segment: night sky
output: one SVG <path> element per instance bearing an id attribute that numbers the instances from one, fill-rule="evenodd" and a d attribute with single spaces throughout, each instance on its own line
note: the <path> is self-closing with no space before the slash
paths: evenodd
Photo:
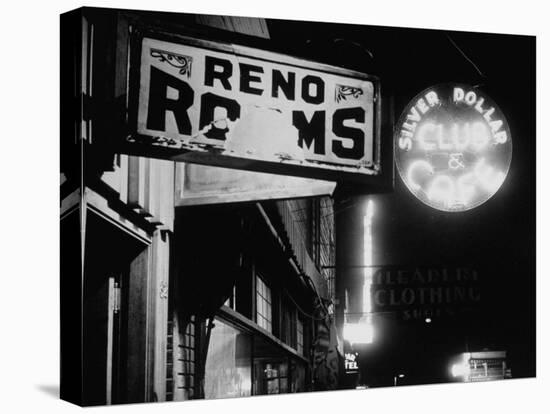
<path id="1" fill-rule="evenodd" d="M 468 266 L 479 270 L 482 299 L 476 311 L 461 319 L 435 320 L 430 324 L 400 322 L 382 314 L 378 316 L 378 340 L 361 351 L 362 376 L 369 385 L 392 385 L 394 373 L 407 372 L 403 384 L 448 381 L 448 361 L 451 356 L 465 350 L 498 349 L 507 351 L 509 365 L 515 378 L 535 375 L 535 251 L 536 247 L 535 172 L 535 42 L 533 37 L 440 31 L 274 21 L 269 21 L 270 35 L 281 52 L 303 56 L 377 75 L 381 78 L 384 99 L 392 99 L 395 122 L 409 101 L 423 90 L 438 83 L 455 82 L 476 85 L 496 102 L 508 120 L 513 140 L 512 161 L 508 175 L 499 191 L 483 205 L 465 212 L 445 213 L 426 206 L 411 194 L 395 170 L 394 192 L 371 196 L 377 205 L 373 224 L 374 260 L 377 264 L 411 266 Z M 381 138 L 392 141 L 391 130 Z"/>

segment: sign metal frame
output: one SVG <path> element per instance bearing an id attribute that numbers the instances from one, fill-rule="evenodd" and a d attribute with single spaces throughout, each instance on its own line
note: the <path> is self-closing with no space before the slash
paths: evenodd
<path id="1" fill-rule="evenodd" d="M 347 69 L 260 49 L 223 42 L 204 39 L 181 34 L 168 33 L 158 30 L 138 28 L 134 26 L 129 38 L 129 57 L 127 101 L 127 135 L 120 148 L 122 152 L 134 155 L 229 168 L 341 182 L 364 184 L 367 189 L 381 188 L 385 186 L 385 176 L 389 171 L 382 172 L 383 168 L 390 170 L 392 166 L 382 165 L 381 120 L 381 85 L 378 77 Z M 224 53 L 233 54 L 273 63 L 277 63 L 334 75 L 343 76 L 370 82 L 373 86 L 372 164 L 368 167 L 332 166 L 328 163 L 313 162 L 309 161 L 307 166 L 291 160 L 282 160 L 278 162 L 223 155 L 219 148 L 199 146 L 186 148 L 174 148 L 166 145 L 166 137 L 153 137 L 138 133 L 138 121 L 142 41 L 146 38 L 176 43 Z"/>

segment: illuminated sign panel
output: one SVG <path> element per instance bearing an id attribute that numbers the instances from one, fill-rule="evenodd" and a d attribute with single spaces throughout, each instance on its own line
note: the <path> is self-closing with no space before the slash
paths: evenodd
<path id="1" fill-rule="evenodd" d="M 356 352 L 346 352 L 345 355 L 345 372 L 349 374 L 352 373 L 356 373 L 359 371 L 358 360 L 357 362 L 358 357 L 358 353 Z"/>
<path id="2" fill-rule="evenodd" d="M 506 356 L 506 351 L 483 351 L 479 352 L 469 352 L 461 354 L 459 361 L 451 365 L 451 376 L 466 382 L 472 382 L 498 380 L 512 378 L 511 369 L 507 367 Z"/>
<path id="3" fill-rule="evenodd" d="M 457 84 L 444 84 L 429 88 L 418 95 L 409 103 L 398 122 L 395 134 L 395 159 L 400 176 L 410 191 L 425 204 L 439 210 L 451 212 L 465 211 L 481 205 L 496 193 L 504 181 L 511 163 L 512 151 L 512 139 L 506 119 L 495 103 L 479 89 Z"/>
<path id="4" fill-rule="evenodd" d="M 125 145 L 135 153 L 181 161 L 264 172 L 277 173 L 332 180 L 380 175 L 379 122 L 379 83 L 377 79 L 361 73 L 252 48 L 184 37 L 168 37 L 159 35 L 162 39 L 138 35 L 133 42 L 130 76 L 130 122 L 132 131 Z"/>

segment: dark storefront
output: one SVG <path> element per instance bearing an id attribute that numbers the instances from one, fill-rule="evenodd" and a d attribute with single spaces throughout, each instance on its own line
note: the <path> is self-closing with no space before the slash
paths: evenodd
<path id="1" fill-rule="evenodd" d="M 300 270 L 281 218 L 281 212 L 289 210 L 284 202 L 235 206 L 189 207 L 177 210 L 176 231 L 178 235 L 174 249 L 176 274 L 171 305 L 174 326 L 184 326 L 200 337 L 195 344 L 193 356 L 181 364 L 181 359 L 176 357 L 182 345 L 175 340 L 172 350 L 173 362 L 169 364 L 169 384 L 174 391 L 168 395 L 175 399 L 184 394 L 190 397 L 218 398 L 251 395 L 311 391 L 314 387 L 312 375 L 311 346 L 316 337 L 316 328 L 313 318 L 327 313 L 324 303 L 319 301 L 319 293 L 326 295 L 327 290 L 318 290 Z M 300 203 L 306 208 L 313 208 L 314 200 Z M 204 374 L 204 391 L 198 384 Z M 200 365 L 204 363 L 204 373 L 200 374 Z"/>

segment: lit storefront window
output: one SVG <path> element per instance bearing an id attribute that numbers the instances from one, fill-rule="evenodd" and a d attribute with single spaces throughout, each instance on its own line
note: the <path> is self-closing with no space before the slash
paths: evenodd
<path id="1" fill-rule="evenodd" d="M 241 331 L 220 320 L 216 319 L 215 326 L 212 331 L 208 350 L 205 373 L 205 399 L 218 398 L 224 398 L 250 396 L 252 384 L 251 379 L 251 336 L 247 333 Z"/>
<path id="2" fill-rule="evenodd" d="M 306 362 L 290 355 L 287 351 L 273 343 L 258 336 L 254 336 L 253 345 L 254 354 L 253 357 L 253 394 L 258 395 L 301 392 L 305 391 L 306 375 Z"/>
<path id="3" fill-rule="evenodd" d="M 271 290 L 266 284 L 260 276 L 256 276 L 256 321 L 259 326 L 265 329 L 270 332 L 272 332 L 272 307 Z"/>
<path id="4" fill-rule="evenodd" d="M 288 364 L 284 362 L 279 363 L 266 363 L 264 371 L 265 375 L 265 379 L 267 394 L 276 394 L 288 392 Z"/>

